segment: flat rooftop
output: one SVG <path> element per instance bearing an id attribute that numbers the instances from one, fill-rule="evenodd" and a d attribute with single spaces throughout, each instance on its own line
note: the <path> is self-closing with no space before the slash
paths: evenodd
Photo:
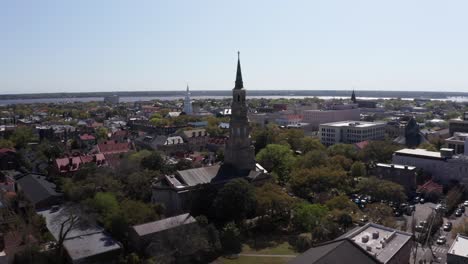
<path id="1" fill-rule="evenodd" d="M 386 123 L 380 122 L 372 122 L 354 121 L 338 121 L 340 122 L 335 122 L 320 124 L 322 126 L 344 127 L 353 127 L 362 128 L 371 127 L 375 126 L 386 125 Z"/>
<path id="2" fill-rule="evenodd" d="M 411 166 L 398 164 L 392 164 L 380 163 L 376 163 L 377 167 L 382 167 L 391 168 L 393 165 L 393 168 L 399 169 L 414 170 L 417 168 L 415 166 Z"/>
<path id="3" fill-rule="evenodd" d="M 343 236 L 350 239 L 370 254 L 375 256 L 381 263 L 386 263 L 392 259 L 395 254 L 411 240 L 412 234 L 383 226 L 372 223 L 368 223 L 362 227 L 351 231 Z"/>
<path id="4" fill-rule="evenodd" d="M 450 254 L 460 256 L 467 258 L 468 258 L 468 237 L 458 234 L 456 238 L 452 244 L 449 250 L 448 249 L 448 254 Z"/>
<path id="5" fill-rule="evenodd" d="M 440 152 L 430 151 L 423 149 L 410 149 L 406 148 L 396 151 L 395 150 L 395 154 L 400 155 L 407 155 L 412 156 L 425 157 L 442 159 L 441 153 Z"/>

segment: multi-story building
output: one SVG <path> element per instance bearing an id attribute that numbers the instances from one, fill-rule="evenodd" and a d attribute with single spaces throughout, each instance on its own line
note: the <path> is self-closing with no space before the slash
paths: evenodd
<path id="1" fill-rule="evenodd" d="M 413 166 L 418 168 L 431 175 L 433 179 L 447 184 L 451 180 L 455 180 L 465 185 L 468 185 L 468 156 L 460 155 L 453 155 L 453 149 L 442 148 L 440 152 L 430 151 L 423 149 L 404 149 L 396 151 L 393 155 L 392 163 Z"/>
<path id="2" fill-rule="evenodd" d="M 405 264 L 409 263 L 413 241 L 412 234 L 395 229 L 379 225 L 373 223 L 369 223 L 359 228 L 353 229 L 337 239 L 317 246 L 308 250 L 301 255 L 295 258 L 288 263 L 293 264 L 310 264 L 333 263 L 374 263 L 397 264 Z"/>
<path id="3" fill-rule="evenodd" d="M 457 234 L 457 235 L 454 241 L 450 247 L 447 253 L 447 264 L 464 264 L 468 263 L 468 237 Z"/>
<path id="4" fill-rule="evenodd" d="M 385 136 L 385 128 L 386 124 L 380 122 L 344 121 L 339 122 L 335 122 L 331 123 L 320 124 L 319 131 L 319 136 L 323 145 L 329 146 L 338 143 L 355 143 L 364 141 L 369 140 L 383 140 Z"/>
<path id="5" fill-rule="evenodd" d="M 313 130 L 316 130 L 320 124 L 334 122 L 350 120 L 356 121 L 360 121 L 360 111 L 356 105 L 349 105 L 348 107 L 340 106 L 336 106 L 332 109 L 328 110 L 305 110 L 301 113 L 303 113 L 303 122 L 308 124 L 308 127 Z"/>
<path id="6" fill-rule="evenodd" d="M 452 137 L 449 138 L 445 140 L 446 144 L 447 144 L 448 148 L 453 149 L 455 154 L 461 154 L 468 155 L 468 148 L 465 148 L 465 144 L 468 144 L 468 133 L 456 132 L 455 132 Z"/>
<path id="7" fill-rule="evenodd" d="M 375 167 L 372 170 L 372 174 L 381 179 L 388 180 L 397 183 L 401 185 L 405 188 L 406 193 L 409 194 L 415 191 L 417 186 L 417 171 L 416 167 L 412 166 L 396 164 L 377 163 Z"/>
<path id="8" fill-rule="evenodd" d="M 465 112 L 463 116 L 463 119 L 453 119 L 449 121 L 449 132 L 451 136 L 456 132 L 463 132 L 468 133 L 468 112 Z"/>

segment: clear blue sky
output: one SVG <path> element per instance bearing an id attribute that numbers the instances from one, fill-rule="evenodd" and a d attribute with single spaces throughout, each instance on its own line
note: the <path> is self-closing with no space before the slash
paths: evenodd
<path id="1" fill-rule="evenodd" d="M 16 0 L 0 2 L 0 93 L 63 92 L 145 90 L 184 90 L 187 81 L 194 90 L 231 89 L 234 84 L 237 49 L 240 51 L 246 89 L 312 89 L 421 90 L 468 91 L 468 1 L 405 0 L 381 1 L 375 0 L 267 1 L 205 1 L 201 0 L 181 1 L 133 1 L 103 0 L 55 1 Z"/>

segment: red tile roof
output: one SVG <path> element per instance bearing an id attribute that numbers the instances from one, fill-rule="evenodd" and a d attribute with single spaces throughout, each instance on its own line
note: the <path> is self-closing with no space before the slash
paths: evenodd
<path id="1" fill-rule="evenodd" d="M 359 142 L 354 144 L 356 147 L 357 148 L 360 150 L 364 149 L 369 143 L 369 141 L 361 141 L 363 142 Z"/>
<path id="2" fill-rule="evenodd" d="M 426 193 L 433 192 L 442 193 L 443 191 L 443 186 L 434 182 L 431 180 L 418 187 L 417 192 L 421 192 L 421 193 L 425 192 Z"/>
<path id="3" fill-rule="evenodd" d="M 83 141 L 88 140 L 95 140 L 95 137 L 93 135 L 87 134 L 82 134 L 84 135 L 80 135 L 80 139 Z"/>
<path id="4" fill-rule="evenodd" d="M 130 151 L 130 144 L 126 142 L 122 143 L 120 143 L 113 141 L 105 141 L 105 142 L 98 144 L 98 149 L 100 153 L 107 154 L 112 154 L 125 153 L 129 151 Z"/>
<path id="5" fill-rule="evenodd" d="M 16 153 L 15 149 L 5 148 L 0 148 L 0 153 L 6 153 L 11 152 Z"/>

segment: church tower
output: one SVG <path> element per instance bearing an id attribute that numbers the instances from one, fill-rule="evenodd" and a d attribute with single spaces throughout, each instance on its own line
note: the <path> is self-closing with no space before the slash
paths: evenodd
<path id="1" fill-rule="evenodd" d="M 351 97 L 351 101 L 354 103 L 357 103 L 357 101 L 354 89 L 353 89 Z"/>
<path id="2" fill-rule="evenodd" d="M 186 93 L 184 101 L 184 111 L 187 115 L 191 115 L 193 113 L 192 104 L 190 96 L 191 95 L 188 84 L 187 83 Z"/>
<path id="3" fill-rule="evenodd" d="M 247 170 L 255 170 L 255 155 L 254 148 L 251 144 L 250 133 L 250 128 L 247 116 L 246 91 L 243 86 L 242 76 L 240 63 L 239 52 L 238 53 L 237 71 L 235 85 L 233 89 L 233 95 L 231 107 L 231 113 L 229 138 L 226 144 L 224 164 L 229 165 L 240 171 Z"/>

